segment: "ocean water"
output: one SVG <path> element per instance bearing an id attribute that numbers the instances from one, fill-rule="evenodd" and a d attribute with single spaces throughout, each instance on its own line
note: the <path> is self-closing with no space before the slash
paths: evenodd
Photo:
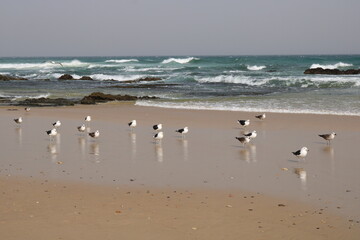
<path id="1" fill-rule="evenodd" d="M 12 103 L 27 98 L 37 98 L 41 97 L 79 99 L 92 92 L 98 91 L 114 94 L 127 94 L 139 96 L 156 96 L 161 99 L 148 101 L 137 101 L 136 105 L 174 108 L 262 112 L 279 112 L 348 115 L 360 116 L 360 75 L 307 75 L 303 73 L 307 68 L 356 69 L 360 68 L 360 55 L 354 55 L 312 56 L 214 56 L 130 57 L 64 57 L 0 58 L 0 74 L 28 78 L 29 80 L 0 81 L 0 97 L 11 99 Z M 71 74 L 75 79 L 84 76 L 90 76 L 93 80 L 73 80 L 61 81 L 56 79 L 64 74 Z M 158 77 L 162 79 L 155 82 L 129 83 L 124 81 L 134 80 L 146 77 Z"/>

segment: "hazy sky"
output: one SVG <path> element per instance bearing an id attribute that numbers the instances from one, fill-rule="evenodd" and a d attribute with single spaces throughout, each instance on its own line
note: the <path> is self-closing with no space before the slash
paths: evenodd
<path id="1" fill-rule="evenodd" d="M 144 55 L 226 55 L 299 54 L 360 54 L 360 0 L 196 0 L 4 0 L 0 0 L 0 56 L 115 56 Z"/>

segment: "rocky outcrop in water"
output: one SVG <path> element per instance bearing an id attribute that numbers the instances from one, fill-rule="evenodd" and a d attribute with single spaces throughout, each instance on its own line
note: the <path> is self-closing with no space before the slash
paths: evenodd
<path id="1" fill-rule="evenodd" d="M 91 77 L 87 76 L 83 76 L 78 80 L 93 80 Z"/>
<path id="2" fill-rule="evenodd" d="M 350 69 L 346 70 L 332 69 L 314 68 L 312 69 L 306 69 L 304 73 L 305 74 L 316 74 L 333 75 L 351 75 L 360 74 L 360 69 Z"/>
<path id="3" fill-rule="evenodd" d="M 80 103 L 83 104 L 90 104 L 103 103 L 111 101 L 131 101 L 140 100 L 153 99 L 157 99 L 157 97 L 151 97 L 147 96 L 141 97 L 126 95 L 118 95 L 106 94 L 99 92 L 94 92 L 80 100 Z"/>
<path id="4" fill-rule="evenodd" d="M 61 98 L 52 99 L 50 98 L 33 98 L 29 99 L 26 99 L 18 102 L 16 105 L 25 106 L 72 106 L 79 102 L 77 101 Z"/>
<path id="5" fill-rule="evenodd" d="M 27 80 L 29 79 L 18 77 L 11 76 L 5 75 L 1 75 L 0 73 L 0 81 L 4 81 L 17 80 Z"/>
<path id="6" fill-rule="evenodd" d="M 57 79 L 60 80 L 93 80 L 91 77 L 87 76 L 83 76 L 79 79 L 75 79 L 72 75 L 68 74 L 65 74 L 61 76 Z"/>

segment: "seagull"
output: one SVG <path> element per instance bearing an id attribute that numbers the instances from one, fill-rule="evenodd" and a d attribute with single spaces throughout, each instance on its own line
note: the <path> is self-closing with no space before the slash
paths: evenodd
<path id="1" fill-rule="evenodd" d="M 86 116 L 85 119 L 86 122 L 90 122 L 91 120 L 91 116 Z"/>
<path id="2" fill-rule="evenodd" d="M 157 141 L 158 141 L 162 140 L 164 136 L 162 131 L 160 132 L 159 132 L 156 134 L 155 134 L 153 138 Z"/>
<path id="3" fill-rule="evenodd" d="M 257 118 L 261 120 L 264 120 L 266 118 L 266 114 L 264 113 L 260 115 L 256 115 L 255 118 Z"/>
<path id="4" fill-rule="evenodd" d="M 131 129 L 132 131 L 133 129 L 134 128 L 135 128 L 137 124 L 136 120 L 132 120 L 132 121 L 128 123 L 128 125 Z"/>
<path id="5" fill-rule="evenodd" d="M 13 120 L 18 124 L 21 124 L 23 120 L 22 121 L 22 117 L 20 117 L 18 118 Z"/>
<path id="6" fill-rule="evenodd" d="M 45 61 L 44 63 L 58 64 L 62 66 L 63 67 L 62 63 L 54 61 Z"/>
<path id="7" fill-rule="evenodd" d="M 249 133 L 245 134 L 243 134 L 243 135 L 250 138 L 256 138 L 257 137 L 257 133 L 255 130 Z"/>
<path id="8" fill-rule="evenodd" d="M 86 127 L 85 124 L 81 124 L 83 125 L 77 127 L 78 131 L 81 132 L 85 132 Z"/>
<path id="9" fill-rule="evenodd" d="M 333 132 L 329 134 L 320 134 L 319 136 L 328 141 L 328 144 L 330 144 L 330 141 L 334 139 L 337 134 L 334 132 Z"/>
<path id="10" fill-rule="evenodd" d="M 182 136 L 184 136 L 184 134 L 188 133 L 189 130 L 188 127 L 184 127 L 184 128 L 176 130 L 175 132 L 181 133 Z"/>
<path id="11" fill-rule="evenodd" d="M 244 137 L 235 137 L 239 142 L 243 144 L 244 147 L 245 145 L 245 144 L 249 143 L 251 139 L 249 138 L 251 137 L 246 136 Z"/>
<path id="12" fill-rule="evenodd" d="M 156 131 L 158 131 L 162 129 L 162 124 L 156 124 L 158 125 L 153 125 L 153 129 Z"/>
<path id="13" fill-rule="evenodd" d="M 60 126 L 61 126 L 61 122 L 59 120 L 55 122 L 52 124 L 55 128 L 56 128 Z"/>
<path id="14" fill-rule="evenodd" d="M 93 138 L 98 138 L 100 134 L 99 131 L 100 130 L 97 130 L 94 132 L 89 133 L 89 137 L 90 136 Z"/>
<path id="15" fill-rule="evenodd" d="M 30 107 L 26 107 L 23 109 L 27 112 L 28 112 L 32 109 Z"/>
<path id="16" fill-rule="evenodd" d="M 238 123 L 245 128 L 247 126 L 250 124 L 250 120 L 238 120 Z"/>
<path id="17" fill-rule="evenodd" d="M 303 158 L 305 159 L 309 150 L 308 149 L 307 147 L 302 147 L 301 149 L 296 151 L 297 152 L 292 152 L 295 156 L 299 158 Z"/>
<path id="18" fill-rule="evenodd" d="M 45 132 L 48 134 L 46 135 L 50 136 L 50 140 L 51 138 L 52 137 L 57 135 L 57 131 L 56 128 L 54 128 Z"/>

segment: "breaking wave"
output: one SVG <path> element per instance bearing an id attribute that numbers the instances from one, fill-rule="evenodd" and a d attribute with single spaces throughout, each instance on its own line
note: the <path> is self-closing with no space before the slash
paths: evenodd
<path id="1" fill-rule="evenodd" d="M 204 101 L 186 101 L 182 102 L 174 101 L 169 101 L 165 102 L 161 101 L 142 101 L 136 101 L 135 105 L 141 106 L 154 107 L 176 109 L 206 110 L 225 111 L 253 112 L 260 113 L 264 112 L 279 113 L 309 114 L 343 115 L 352 116 L 360 116 L 360 112 L 358 110 L 357 112 L 342 110 L 344 111 L 334 111 L 329 109 L 325 109 L 321 110 L 316 108 L 312 108 L 304 109 L 294 107 L 286 106 L 282 106 L 282 104 L 278 102 L 259 103 L 258 102 L 250 104 L 247 101 L 247 104 L 230 102 L 226 101 L 222 102 Z"/>
<path id="2" fill-rule="evenodd" d="M 10 63 L 0 64 L 0 69 L 15 69 L 19 70 L 24 69 L 33 69 L 40 68 L 45 69 L 54 68 L 73 67 L 83 67 L 88 65 L 88 63 L 82 62 L 76 59 L 69 62 L 68 62 L 46 61 L 41 63 Z"/>
<path id="3" fill-rule="evenodd" d="M 175 62 L 181 64 L 185 64 L 190 62 L 194 60 L 199 60 L 199 58 L 190 57 L 188 58 L 171 58 L 167 59 L 162 62 L 163 64 L 167 64 L 173 62 Z"/>
<path id="4" fill-rule="evenodd" d="M 329 69 L 335 69 L 343 67 L 348 67 L 353 66 L 353 64 L 343 63 L 344 62 L 340 62 L 332 65 L 328 65 L 314 64 L 311 65 L 310 69 L 318 68 Z"/>
<path id="5" fill-rule="evenodd" d="M 266 68 L 266 66 L 259 66 L 255 65 L 253 66 L 247 65 L 247 69 L 253 71 L 258 71 Z"/>
<path id="6" fill-rule="evenodd" d="M 46 94 L 34 95 L 8 95 L 0 94 L 0 97 L 12 99 L 10 100 L 14 101 L 20 99 L 32 99 L 47 98 L 52 95 L 49 93 L 44 93 Z"/>
<path id="7" fill-rule="evenodd" d="M 114 59 L 109 59 L 111 60 L 107 60 L 104 62 L 111 63 L 121 63 L 134 62 L 138 62 L 138 60 L 136 59 L 118 59 L 120 60 Z"/>
<path id="8" fill-rule="evenodd" d="M 125 81 L 130 81 L 138 79 L 145 76 L 141 75 L 115 75 L 97 74 L 92 74 L 94 75 L 90 75 L 90 77 L 96 80 L 105 81 L 103 80 L 108 80 Z"/>

